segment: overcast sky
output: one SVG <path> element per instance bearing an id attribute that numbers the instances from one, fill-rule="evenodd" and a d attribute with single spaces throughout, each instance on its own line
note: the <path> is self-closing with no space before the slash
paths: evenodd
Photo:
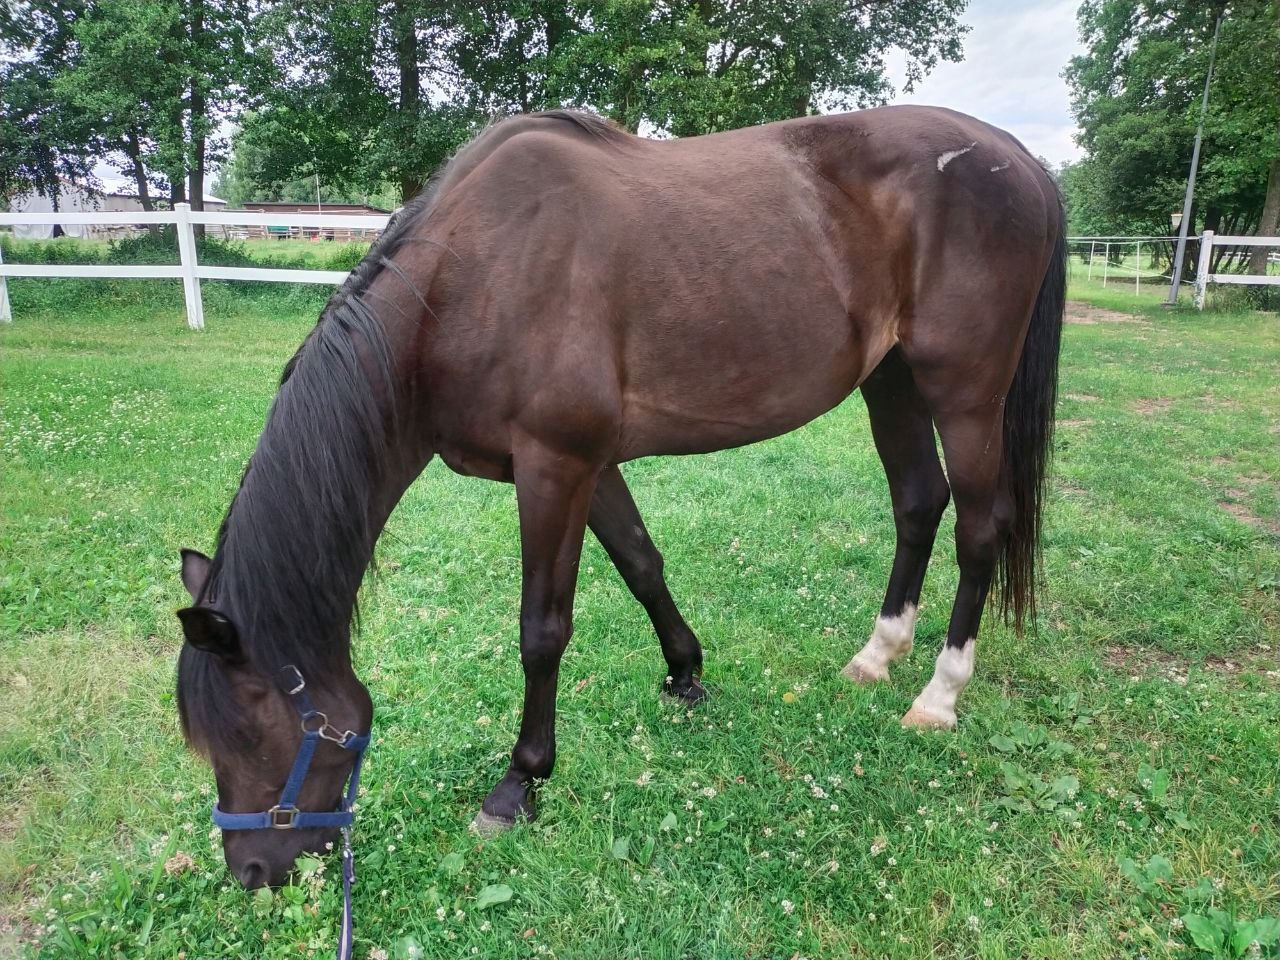
<path id="1" fill-rule="evenodd" d="M 973 28 L 964 39 L 964 61 L 942 64 L 909 94 L 899 94 L 892 102 L 941 105 L 963 111 L 1002 128 L 1017 136 L 1030 150 L 1056 164 L 1082 156 L 1072 138 L 1077 129 L 1069 110 L 1068 88 L 1060 75 L 1069 58 L 1081 51 L 1075 17 L 1080 0 L 972 0 L 963 20 Z M 904 74 L 905 57 L 897 55 L 890 57 L 890 76 L 900 91 Z"/>

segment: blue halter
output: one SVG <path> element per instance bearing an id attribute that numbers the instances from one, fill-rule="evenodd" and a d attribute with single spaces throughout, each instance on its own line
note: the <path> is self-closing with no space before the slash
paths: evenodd
<path id="1" fill-rule="evenodd" d="M 224 830 L 341 828 L 343 836 L 342 869 L 344 896 L 344 907 L 337 957 L 341 960 L 349 960 L 352 949 L 352 926 L 351 888 L 355 879 L 354 860 L 349 834 L 354 820 L 354 808 L 364 754 L 370 742 L 370 734 L 358 735 L 350 730 L 340 733 L 330 725 L 325 714 L 317 710 L 305 690 L 305 681 L 296 666 L 288 665 L 281 669 L 282 687 L 300 714 L 303 736 L 294 763 L 277 804 L 266 811 L 255 813 L 226 813 L 215 803 L 212 813 L 213 823 Z M 339 810 L 330 812 L 299 811 L 295 803 L 304 784 L 317 745 L 323 738 L 355 754 L 355 760 Z"/>

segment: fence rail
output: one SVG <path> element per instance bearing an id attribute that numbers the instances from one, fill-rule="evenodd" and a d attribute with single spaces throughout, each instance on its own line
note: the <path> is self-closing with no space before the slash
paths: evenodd
<path id="1" fill-rule="evenodd" d="M 1236 236 L 1218 236 L 1212 231 L 1205 231 L 1201 238 L 1195 285 L 1195 303 L 1198 309 L 1203 310 L 1209 283 L 1241 285 L 1280 285 L 1280 274 L 1235 274 L 1211 273 L 1212 251 L 1214 246 L 1240 247 L 1246 246 L 1280 247 L 1280 237 Z"/>
<path id="2" fill-rule="evenodd" d="M 182 279 L 187 323 L 193 329 L 205 328 L 200 283 L 202 279 L 326 284 L 337 285 L 347 279 L 348 271 L 210 266 L 199 265 L 193 225 L 243 225 L 381 230 L 387 226 L 390 216 L 350 214 L 278 214 L 255 212 L 192 212 L 188 203 L 177 203 L 173 211 L 84 213 L 0 213 L 0 226 L 25 224 L 176 225 L 180 262 L 176 265 L 5 264 L 0 255 L 0 322 L 12 321 L 6 277 L 59 278 Z"/>
<path id="3" fill-rule="evenodd" d="M 215 212 L 191 211 L 189 204 L 178 203 L 173 211 L 84 213 L 0 213 L 0 226 L 25 224 L 176 225 L 180 264 L 172 265 L 5 264 L 0 255 L 0 323 L 12 320 L 6 277 L 60 278 L 182 279 L 187 323 L 193 329 L 203 329 L 204 323 L 200 283 L 202 279 L 326 284 L 339 285 L 349 276 L 347 271 L 209 266 L 198 264 L 193 225 L 267 226 L 382 230 L 387 226 L 390 216 L 341 214 L 277 214 L 245 211 Z M 1203 309 L 1208 284 L 1280 285 L 1280 275 L 1216 274 L 1210 272 L 1213 246 L 1280 246 L 1280 237 L 1218 236 L 1207 230 L 1201 237 L 1195 287 L 1196 307 Z M 1138 290 L 1142 245 L 1170 242 L 1173 238 L 1152 236 L 1144 237 L 1081 236 L 1067 238 L 1072 246 L 1090 245 L 1089 275 L 1092 279 L 1093 259 L 1102 251 L 1102 279 L 1105 286 L 1108 279 L 1111 246 L 1134 247 L 1135 258 L 1134 285 Z"/>
<path id="4" fill-rule="evenodd" d="M 1121 250 L 1133 249 L 1134 268 L 1132 278 L 1135 294 L 1140 294 L 1142 277 L 1141 264 L 1143 245 L 1147 245 L 1149 250 L 1154 249 L 1159 245 L 1176 241 L 1177 237 L 1153 236 L 1071 236 L 1066 239 L 1069 249 L 1077 247 L 1082 254 L 1084 245 L 1088 243 L 1087 279 L 1092 280 L 1094 271 L 1094 260 L 1101 254 L 1101 283 L 1105 287 L 1111 274 L 1111 251 L 1113 246 Z"/>

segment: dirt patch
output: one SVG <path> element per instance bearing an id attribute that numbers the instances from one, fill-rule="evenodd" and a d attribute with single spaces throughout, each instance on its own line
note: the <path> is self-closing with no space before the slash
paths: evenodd
<path id="1" fill-rule="evenodd" d="M 1115 323 L 1138 324 L 1144 325 L 1148 323 L 1143 317 L 1133 314 L 1128 314 L 1106 309 L 1077 301 L 1068 301 L 1066 309 L 1065 320 L 1069 323 L 1084 325 L 1091 325 Z"/>
<path id="2" fill-rule="evenodd" d="M 1194 668 L 1223 677 L 1235 677 L 1245 673 L 1255 673 L 1273 682 L 1280 683 L 1280 665 L 1274 653 L 1262 645 L 1227 656 L 1211 655 L 1198 664 L 1192 664 L 1184 658 L 1158 649 L 1119 644 L 1106 646 L 1103 656 L 1103 663 L 1113 670 L 1133 676 L 1158 676 L 1178 685 L 1184 685 L 1188 682 L 1190 669 Z"/>
<path id="3" fill-rule="evenodd" d="M 1090 426 L 1095 422 L 1091 419 L 1059 419 L 1056 426 L 1063 427 L 1069 427 L 1069 428 Z"/>
<path id="4" fill-rule="evenodd" d="M 1096 402 L 1100 400 L 1099 396 L 1088 394 L 1069 394 L 1064 394 L 1064 399 L 1075 402 L 1090 403 Z"/>
<path id="5" fill-rule="evenodd" d="M 1280 537 L 1280 522 L 1260 517 L 1251 510 L 1247 505 L 1237 502 L 1219 501 L 1218 506 L 1242 522 L 1260 531 Z M 1237 490 L 1227 490 L 1228 495 L 1244 494 Z"/>
<path id="6" fill-rule="evenodd" d="M 1173 401 L 1168 398 L 1145 398 L 1138 401 L 1134 404 L 1134 410 L 1142 415 L 1162 414 L 1166 412 L 1171 408 Z"/>
<path id="7" fill-rule="evenodd" d="M 1236 412 L 1242 411 L 1244 407 L 1242 403 L 1236 400 L 1228 398 L 1221 398 L 1210 395 L 1206 395 L 1199 398 L 1200 402 L 1208 407 Z"/>

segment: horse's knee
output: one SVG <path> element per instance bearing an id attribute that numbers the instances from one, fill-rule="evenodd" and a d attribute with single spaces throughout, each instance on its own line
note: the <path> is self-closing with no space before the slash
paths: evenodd
<path id="1" fill-rule="evenodd" d="M 520 644 L 521 660 L 526 672 L 541 673 L 556 669 L 572 634 L 571 618 L 548 614 L 534 617 L 522 618 Z"/>
<path id="2" fill-rule="evenodd" d="M 927 481 L 913 483 L 904 489 L 894 505 L 895 522 L 899 537 L 907 543 L 913 545 L 931 542 L 944 512 L 950 500 L 950 489 L 945 479 L 940 475 Z"/>

